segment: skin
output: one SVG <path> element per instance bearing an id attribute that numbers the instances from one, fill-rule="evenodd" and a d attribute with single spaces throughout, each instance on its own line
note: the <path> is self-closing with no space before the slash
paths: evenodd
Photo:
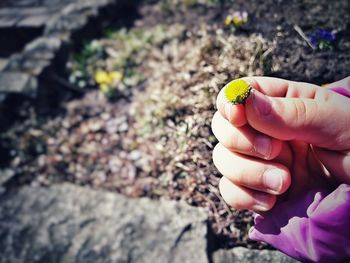
<path id="1" fill-rule="evenodd" d="M 325 185 L 330 186 L 342 183 L 350 183 L 350 99 L 327 89 L 339 86 L 348 87 L 350 77 L 330 85 L 326 88 L 307 83 L 289 81 L 282 79 L 263 77 L 250 77 L 244 79 L 251 84 L 253 89 L 244 106 L 227 103 L 222 89 L 217 98 L 217 111 L 212 120 L 212 129 L 219 142 L 213 152 L 213 162 L 223 176 L 220 181 L 219 186 L 222 197 L 231 206 L 237 209 L 247 209 L 259 212 L 269 211 L 278 201 L 288 198 L 292 198 L 313 188 Z"/>

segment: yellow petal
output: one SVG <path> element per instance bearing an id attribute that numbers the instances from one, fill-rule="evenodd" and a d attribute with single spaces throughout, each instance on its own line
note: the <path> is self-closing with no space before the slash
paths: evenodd
<path id="1" fill-rule="evenodd" d="M 108 73 L 105 71 L 97 71 L 95 75 L 95 79 L 96 83 L 101 84 L 108 84 L 112 82 L 112 80 Z"/>
<path id="2" fill-rule="evenodd" d="M 233 22 L 236 27 L 241 27 L 243 24 L 243 22 L 241 18 L 239 17 L 233 17 Z"/>
<path id="3" fill-rule="evenodd" d="M 228 27 L 230 25 L 232 21 L 231 18 L 232 17 L 228 17 L 225 19 L 225 23 Z"/>
<path id="4" fill-rule="evenodd" d="M 113 71 L 109 73 L 109 75 L 112 79 L 113 80 L 119 81 L 122 80 L 123 76 L 123 74 L 121 72 L 117 71 Z"/>

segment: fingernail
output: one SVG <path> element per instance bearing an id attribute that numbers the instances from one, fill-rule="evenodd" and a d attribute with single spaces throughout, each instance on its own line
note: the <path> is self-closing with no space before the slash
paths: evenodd
<path id="1" fill-rule="evenodd" d="M 275 193 L 280 193 L 280 192 L 282 189 L 282 179 L 285 173 L 285 172 L 279 169 L 273 168 L 274 169 L 270 169 L 264 172 L 263 177 L 263 182 L 266 187 L 271 191 Z"/>
<path id="2" fill-rule="evenodd" d="M 272 146 L 271 139 L 267 137 L 263 136 L 258 136 L 255 141 L 254 143 L 255 151 L 260 154 L 267 159 L 268 158 L 269 158 L 271 154 Z"/>
<path id="3" fill-rule="evenodd" d="M 264 193 L 260 192 L 256 192 L 254 196 L 256 203 L 253 207 L 254 210 L 259 211 L 265 211 L 269 209 L 269 204 L 270 198 L 269 194 Z"/>
<path id="4" fill-rule="evenodd" d="M 254 108 L 257 112 L 258 113 L 265 116 L 269 114 L 271 111 L 271 101 L 268 96 L 265 95 L 258 91 L 253 89 L 252 95 Z"/>

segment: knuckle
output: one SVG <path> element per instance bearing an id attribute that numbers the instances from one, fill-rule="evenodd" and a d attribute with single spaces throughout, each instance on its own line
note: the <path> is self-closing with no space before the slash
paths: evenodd
<path id="1" fill-rule="evenodd" d="M 233 130 L 229 131 L 227 131 L 225 132 L 225 136 L 223 136 L 222 140 L 222 144 L 227 148 L 232 149 L 236 149 L 238 144 L 239 137 L 237 133 Z"/>
<path id="2" fill-rule="evenodd" d="M 244 175 L 242 171 L 238 171 L 236 172 L 230 176 L 230 179 L 233 183 L 241 185 L 245 185 L 246 184 L 246 180 Z"/>
<path id="3" fill-rule="evenodd" d="M 293 113 L 294 119 L 290 121 L 294 122 L 296 124 L 295 127 L 299 128 L 303 128 L 309 126 L 314 122 L 316 117 L 317 117 L 317 112 L 318 110 L 316 101 L 312 100 L 305 101 L 307 100 L 304 99 L 296 99 L 298 100 L 294 100 L 294 115 Z"/>
<path id="4" fill-rule="evenodd" d="M 294 108 L 293 106 L 294 111 L 293 118 L 294 116 L 294 121 L 298 123 L 299 125 L 297 126 L 301 126 L 304 124 L 306 117 L 306 112 L 307 114 L 306 107 L 306 106 L 303 100 L 299 99 L 294 101 Z"/>

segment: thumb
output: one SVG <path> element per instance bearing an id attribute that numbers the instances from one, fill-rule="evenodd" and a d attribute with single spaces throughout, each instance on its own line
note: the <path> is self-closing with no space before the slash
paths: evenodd
<path id="1" fill-rule="evenodd" d="M 248 123 L 257 130 L 280 140 L 297 140 L 312 144 L 319 147 L 334 150 L 346 150 L 350 149 L 350 106 L 349 99 L 336 93 L 323 88 L 316 88 L 312 97 L 305 98 L 291 97 L 293 98 L 272 97 L 265 95 L 254 88 L 251 95 L 247 100 L 245 109 Z"/>

